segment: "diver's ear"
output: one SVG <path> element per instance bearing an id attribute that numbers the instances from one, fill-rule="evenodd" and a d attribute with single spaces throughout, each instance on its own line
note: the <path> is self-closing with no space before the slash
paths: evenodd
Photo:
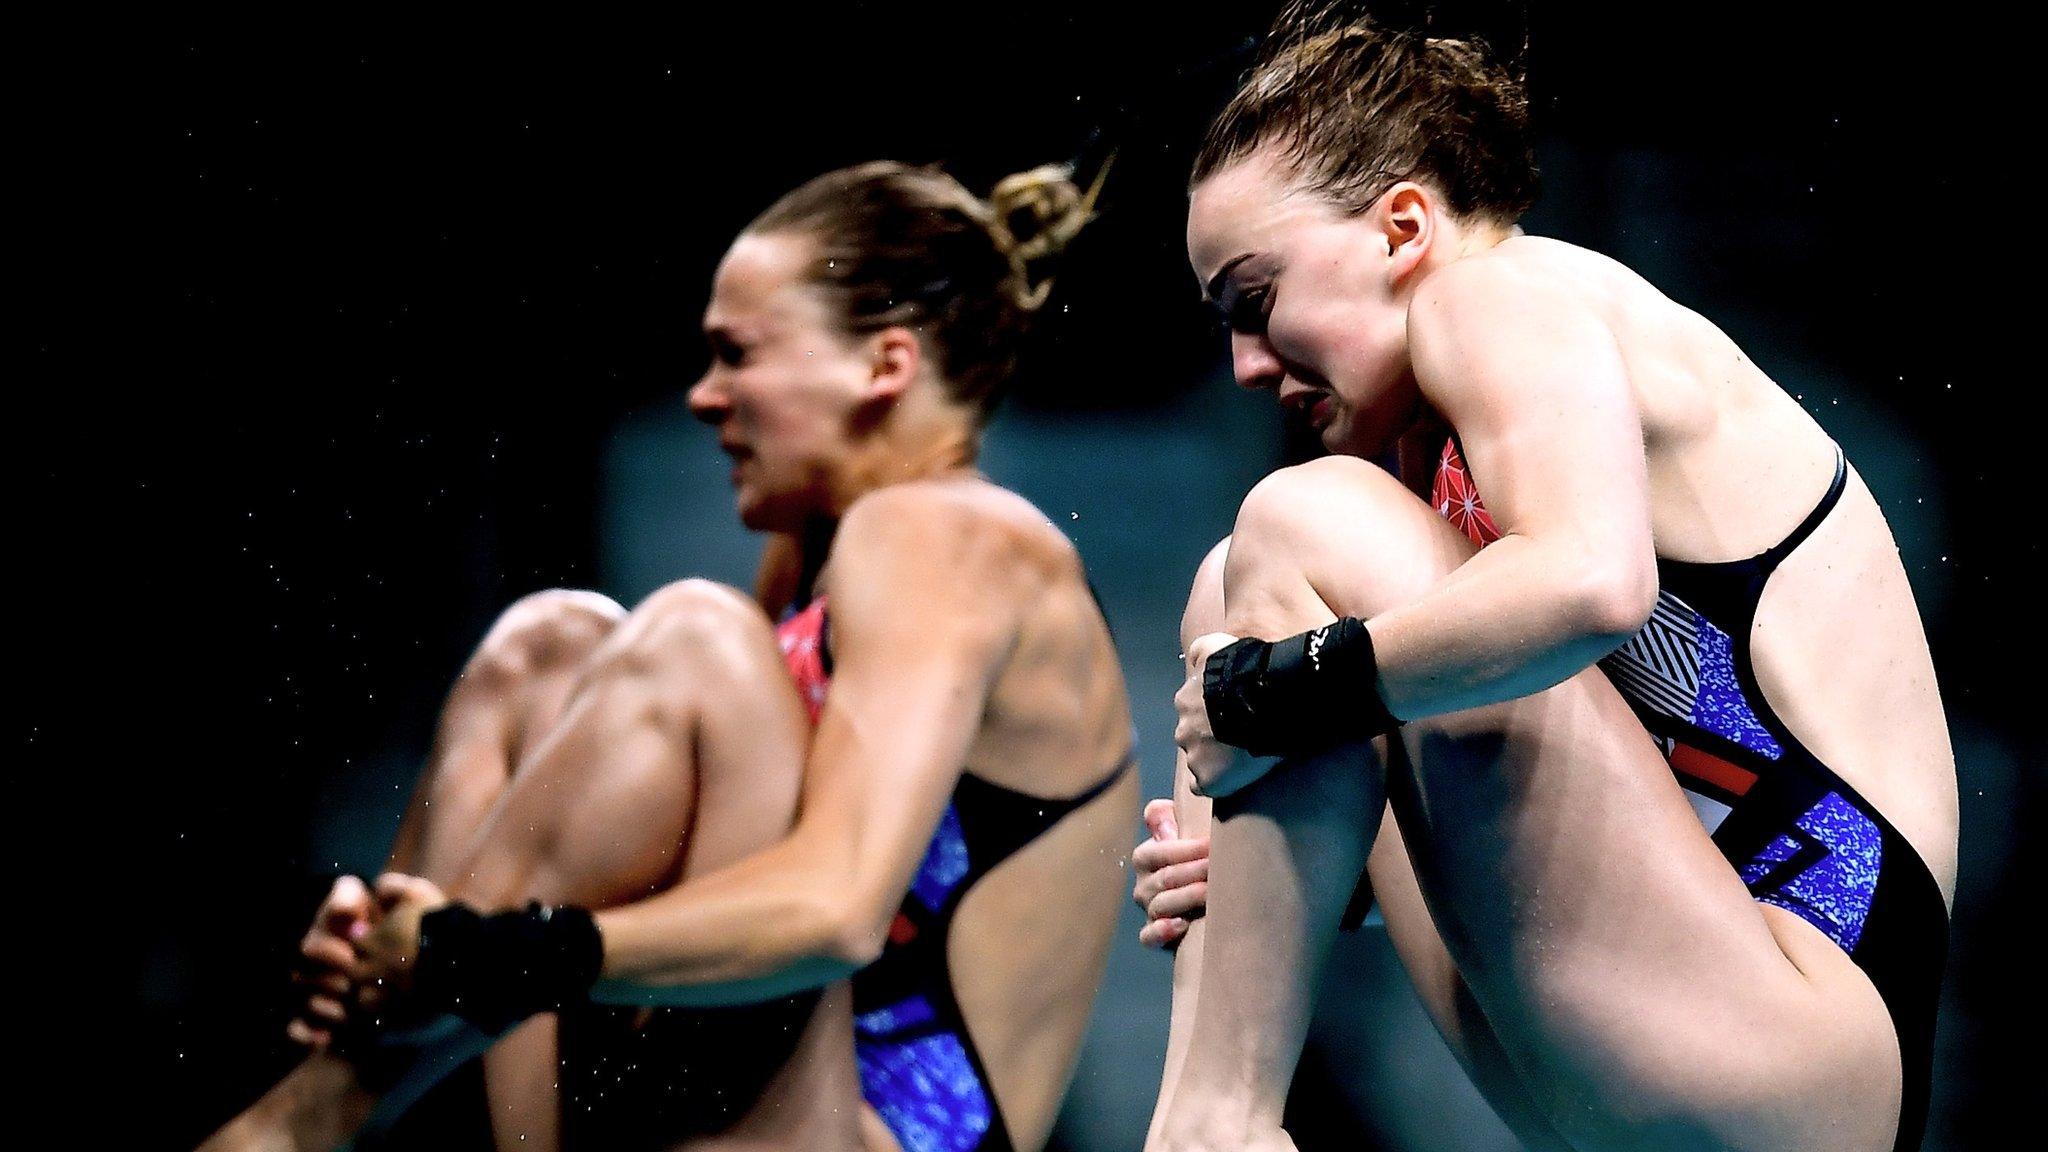
<path id="1" fill-rule="evenodd" d="M 870 349 L 870 375 L 864 399 L 894 401 L 900 398 L 916 380 L 922 367 L 923 350 L 921 342 L 914 331 L 901 325 L 882 329 L 868 337 Z"/>
<path id="2" fill-rule="evenodd" d="M 1437 222 L 1444 206 L 1425 185 L 1410 181 L 1401 181 L 1390 188 L 1371 208 L 1372 221 L 1386 243 L 1392 280 L 1403 279 L 1419 265 L 1434 243 Z"/>

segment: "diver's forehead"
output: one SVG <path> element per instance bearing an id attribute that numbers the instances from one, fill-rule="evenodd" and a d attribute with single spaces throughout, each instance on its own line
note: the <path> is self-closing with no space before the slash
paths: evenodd
<path id="1" fill-rule="evenodd" d="M 1290 219 L 1308 209 L 1303 197 L 1292 194 L 1292 181 L 1264 153 L 1254 153 L 1211 174 L 1191 191 L 1187 237 L 1191 267 L 1206 288 L 1231 264 L 1246 256 L 1267 251 L 1277 242 L 1279 229 Z"/>

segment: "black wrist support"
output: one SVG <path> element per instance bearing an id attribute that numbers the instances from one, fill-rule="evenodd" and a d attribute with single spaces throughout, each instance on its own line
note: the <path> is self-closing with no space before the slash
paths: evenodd
<path id="1" fill-rule="evenodd" d="M 1401 725 L 1380 698 L 1371 635 L 1362 620 L 1344 617 L 1327 626 L 1278 641 L 1243 638 L 1209 655 L 1204 667 L 1204 699 L 1215 739 L 1260 756 L 1299 755 L 1392 732 Z"/>
<path id="2" fill-rule="evenodd" d="M 602 971 L 602 944 L 593 916 L 585 909 L 571 905 L 548 907 L 532 902 L 525 909 L 484 916 L 458 901 L 429 913 L 422 919 L 414 984 L 415 1004 L 426 1011 L 453 1013 L 495 1034 L 536 1013 L 553 1010 L 584 995 Z"/>

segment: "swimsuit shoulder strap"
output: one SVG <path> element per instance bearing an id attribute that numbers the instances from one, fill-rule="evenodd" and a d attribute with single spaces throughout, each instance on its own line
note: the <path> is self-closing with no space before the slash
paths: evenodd
<path id="1" fill-rule="evenodd" d="M 1812 534 L 1839 502 L 1846 485 L 1846 457 L 1838 443 L 1835 447 L 1835 472 L 1829 488 L 1816 506 L 1795 530 L 1776 546 L 1759 558 L 1767 571 L 1773 569 Z"/>

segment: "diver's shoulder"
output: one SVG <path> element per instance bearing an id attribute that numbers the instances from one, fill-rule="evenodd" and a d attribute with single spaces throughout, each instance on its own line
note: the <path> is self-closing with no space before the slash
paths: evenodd
<path id="1" fill-rule="evenodd" d="M 880 487 L 855 501 L 842 521 L 841 533 L 864 535 L 883 533 L 924 541 L 927 545 L 970 549 L 995 562 L 1021 562 L 1054 568 L 1078 564 L 1078 555 L 1071 542 L 1044 513 L 1020 495 L 985 478 L 969 475 L 912 480 Z"/>

